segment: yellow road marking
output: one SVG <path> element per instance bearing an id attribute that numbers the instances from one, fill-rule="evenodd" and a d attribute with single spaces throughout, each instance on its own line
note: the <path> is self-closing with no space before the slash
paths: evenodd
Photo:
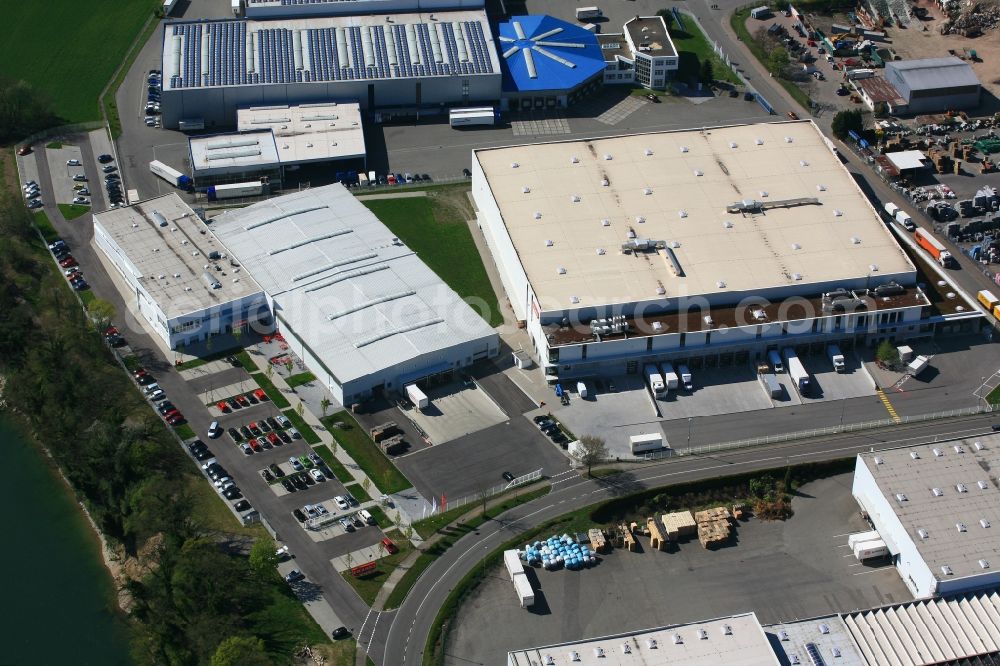
<path id="1" fill-rule="evenodd" d="M 891 417 L 896 424 L 901 423 L 902 419 L 899 416 L 885 393 L 882 389 L 877 389 L 877 394 L 879 398 L 884 405 Z"/>

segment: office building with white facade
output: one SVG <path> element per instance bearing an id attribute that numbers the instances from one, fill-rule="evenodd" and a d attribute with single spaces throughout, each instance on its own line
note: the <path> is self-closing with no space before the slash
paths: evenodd
<path id="1" fill-rule="evenodd" d="M 763 358 L 768 350 L 794 346 L 802 354 L 821 350 L 832 341 L 847 346 L 931 334 L 933 327 L 922 320 L 930 303 L 916 283 L 916 269 L 813 123 L 806 121 L 753 124 L 473 150 L 472 188 L 481 227 L 513 311 L 531 338 L 533 349 L 549 380 L 600 373 L 634 373 L 646 362 L 677 360 L 694 368 L 746 363 Z"/>
<path id="2" fill-rule="evenodd" d="M 665 89 L 669 81 L 675 77 L 679 66 L 679 57 L 668 31 L 665 19 L 659 16 L 635 17 L 624 24 L 623 33 L 605 33 L 597 35 L 605 62 L 603 81 L 607 85 L 637 83 L 647 88 L 660 90 Z"/>
<path id="3" fill-rule="evenodd" d="M 241 265 L 230 257 L 216 237 L 177 194 L 171 193 L 130 206 L 93 214 L 94 242 L 115 272 L 129 308 L 138 314 L 169 349 L 174 349 L 207 339 L 211 335 L 253 330 L 266 333 L 273 328 L 269 307 L 263 289 Z"/>

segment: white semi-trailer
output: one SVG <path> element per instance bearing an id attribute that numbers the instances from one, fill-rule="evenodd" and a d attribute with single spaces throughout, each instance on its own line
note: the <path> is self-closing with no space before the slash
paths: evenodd
<path id="1" fill-rule="evenodd" d="M 810 384 L 810 376 L 800 361 L 792 348 L 785 348 L 782 352 L 788 373 L 800 394 L 804 394 L 808 392 Z"/>
<path id="2" fill-rule="evenodd" d="M 644 374 L 648 385 L 650 389 L 653 393 L 654 397 L 659 398 L 663 397 L 666 393 L 664 382 L 659 370 L 655 364 L 646 364 L 643 369 Z"/>
<path id="3" fill-rule="evenodd" d="M 685 391 L 691 391 L 693 388 L 692 374 L 687 365 L 682 364 L 677 367 L 681 384 Z"/>
<path id="4" fill-rule="evenodd" d="M 841 373 L 845 372 L 846 365 L 845 363 L 845 359 L 838 346 L 833 344 L 827 346 L 827 354 L 836 372 Z"/>
<path id="5" fill-rule="evenodd" d="M 429 406 L 429 399 L 416 384 L 410 384 L 405 387 L 406 394 L 411 403 L 419 409 L 422 410 Z"/>
<path id="6" fill-rule="evenodd" d="M 662 435 L 654 433 L 629 436 L 631 452 L 635 454 L 658 450 L 665 448 L 665 443 Z"/>
<path id="7" fill-rule="evenodd" d="M 666 390 L 676 390 L 679 384 L 679 378 L 671 363 L 662 363 L 663 379 Z"/>
<path id="8" fill-rule="evenodd" d="M 251 196 L 260 196 L 263 192 L 263 184 L 259 181 L 249 181 L 251 182 L 235 183 L 211 186 L 207 188 L 206 193 L 209 201 L 213 201 L 222 199 L 237 198 Z"/>
<path id="9" fill-rule="evenodd" d="M 192 181 L 188 176 L 159 161 L 155 160 L 149 163 L 149 167 L 151 172 L 170 183 L 176 188 L 186 190 L 190 190 L 192 186 Z"/>

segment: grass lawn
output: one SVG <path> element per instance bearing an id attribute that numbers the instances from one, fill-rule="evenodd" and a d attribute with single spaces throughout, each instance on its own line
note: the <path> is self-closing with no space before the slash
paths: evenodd
<path id="1" fill-rule="evenodd" d="M 399 547 L 398 552 L 392 555 L 387 555 L 377 560 L 378 566 L 375 572 L 362 577 L 353 577 L 348 570 L 341 574 L 369 606 L 373 603 L 379 591 L 390 574 L 396 569 L 399 564 L 413 549 L 412 545 L 397 531 L 393 530 L 386 535 Z M 352 562 L 352 566 L 358 566 L 364 562 Z"/>
<path id="2" fill-rule="evenodd" d="M 52 225 L 47 215 L 44 211 L 34 213 L 35 224 L 48 244 L 52 242 L 59 237 L 59 235 Z"/>
<path id="3" fill-rule="evenodd" d="M 44 3 L 18 2 L 3 2 L 4 39 L 0 41 L 0 61 L 3 75 L 17 79 L 24 79 L 52 101 L 54 112 L 66 123 L 100 120 L 98 96 L 124 58 L 128 48 L 153 10 L 162 5 L 162 0 L 131 0 L 127 2 L 104 3 L 93 0 L 48 0 Z M 39 48 L 40 28 L 44 28 L 44 48 Z"/>
<path id="4" fill-rule="evenodd" d="M 327 465 L 334 474 L 338 481 L 345 484 L 351 483 L 353 478 L 347 469 L 335 458 L 333 453 L 329 447 L 325 445 L 320 445 L 313 448 L 318 454 L 327 464 Z"/>
<path id="5" fill-rule="evenodd" d="M 92 209 L 88 205 L 68 204 L 63 204 L 59 203 L 58 207 L 62 215 L 67 221 L 75 219 L 87 213 Z"/>
<path id="6" fill-rule="evenodd" d="M 311 445 L 319 444 L 322 440 L 315 432 L 302 418 L 295 410 L 289 409 L 282 412 L 289 420 L 295 428 L 299 431 L 306 442 Z"/>
<path id="7" fill-rule="evenodd" d="M 202 366 L 212 361 L 221 359 L 232 354 L 232 350 L 228 350 L 219 352 L 202 357 L 197 357 L 179 364 L 175 367 L 177 371 L 182 371 Z"/>
<path id="8" fill-rule="evenodd" d="M 256 538 L 262 538 L 268 536 L 266 530 L 259 523 L 244 527 L 234 516 L 221 497 L 207 480 L 199 474 L 195 473 L 186 477 L 186 487 L 192 501 L 192 508 L 191 515 L 203 525 L 207 530 L 223 533 L 229 533 Z"/>
<path id="9" fill-rule="evenodd" d="M 996 386 L 987 396 L 986 399 L 989 404 L 994 405 L 1000 404 L 1000 386 Z"/>
<path id="10" fill-rule="evenodd" d="M 385 456 L 349 413 L 342 411 L 321 419 L 324 425 L 348 454 L 361 468 L 365 472 L 380 491 L 384 493 L 395 493 L 413 486 L 406 478 Z M 338 421 L 348 424 L 348 430 L 342 430 L 332 425 Z"/>
<path id="11" fill-rule="evenodd" d="M 748 7 L 735 11 L 730 17 L 731 26 L 738 37 L 748 48 L 757 60 L 762 63 L 766 62 L 767 56 L 761 47 L 753 38 L 746 25 L 752 7 Z M 807 93 L 792 82 L 775 76 L 776 81 L 808 112 L 810 108 L 810 101 Z"/>
<path id="12" fill-rule="evenodd" d="M 77 292 L 84 306 L 89 306 L 96 298 L 93 292 L 89 289 Z"/>
<path id="13" fill-rule="evenodd" d="M 122 361 L 126 368 L 129 372 L 133 372 L 141 366 L 141 363 L 139 357 L 135 355 L 130 355 L 123 358 Z"/>
<path id="14" fill-rule="evenodd" d="M 678 78 L 684 81 L 688 81 L 699 78 L 701 63 L 706 58 L 712 62 L 714 78 L 720 80 L 737 84 L 741 83 L 735 72 L 720 59 L 714 52 L 711 44 L 702 32 L 694 20 L 681 14 L 684 19 L 685 30 L 675 26 L 670 31 L 670 35 L 678 52 L 679 59 L 678 66 Z"/>
<path id="15" fill-rule="evenodd" d="M 375 519 L 378 526 L 384 529 L 388 528 L 392 523 L 391 521 L 380 506 L 371 506 L 368 510 Z"/>
<path id="16" fill-rule="evenodd" d="M 277 408 L 282 409 L 288 408 L 290 404 L 287 398 L 276 388 L 271 380 L 263 373 L 254 373 L 250 375 L 264 391 Z"/>
<path id="17" fill-rule="evenodd" d="M 189 424 L 185 423 L 175 427 L 174 429 L 177 434 L 182 440 L 186 440 L 191 439 L 197 437 L 192 427 Z"/>
<path id="18" fill-rule="evenodd" d="M 54 141 L 47 144 L 45 148 L 52 149 L 60 149 L 63 147 L 63 143 L 59 141 Z"/>
<path id="19" fill-rule="evenodd" d="M 463 187 L 429 192 L 427 197 L 420 197 L 363 201 L 365 205 L 376 214 L 381 221 L 406 244 L 446 283 L 464 299 L 470 299 L 473 306 L 491 326 L 498 326 L 503 322 L 495 295 L 466 221 L 466 215 L 454 202 L 457 193 L 464 197 L 467 190 Z"/>
<path id="20" fill-rule="evenodd" d="M 290 388 L 294 388 L 301 385 L 306 384 L 315 380 L 315 376 L 308 371 L 288 377 L 285 381 Z"/>
<path id="21" fill-rule="evenodd" d="M 414 529 L 423 539 L 427 539 L 440 529 L 457 520 L 462 516 L 480 508 L 481 503 L 470 503 L 413 523 Z M 490 517 L 499 515 L 508 510 L 517 506 L 548 494 L 551 488 L 547 486 L 530 492 L 513 495 L 498 505 L 487 509 L 486 516 L 478 515 L 462 522 L 461 525 L 473 528 L 480 526 Z"/>
<path id="22" fill-rule="evenodd" d="M 304 645 L 314 645 L 330 643 L 332 639 L 326 635 L 301 603 L 283 583 L 269 587 L 270 594 L 269 603 L 262 608 L 251 613 L 248 618 L 254 627 L 253 634 L 263 640 L 274 663 L 287 663 L 288 656 Z M 349 661 L 333 663 L 353 663 Z"/>
<path id="23" fill-rule="evenodd" d="M 361 484 L 353 484 L 345 487 L 345 490 L 361 503 L 369 501 L 373 498 L 367 493 Z"/>
<path id="24" fill-rule="evenodd" d="M 256 365 L 254 364 L 247 351 L 241 350 L 235 354 L 235 355 L 245 370 L 250 373 L 260 372 Z"/>

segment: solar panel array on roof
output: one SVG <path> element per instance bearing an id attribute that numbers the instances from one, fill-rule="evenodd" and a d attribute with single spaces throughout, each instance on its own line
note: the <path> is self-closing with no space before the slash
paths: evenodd
<path id="1" fill-rule="evenodd" d="M 175 60 L 179 65 L 170 77 L 170 88 L 218 87 L 222 86 L 340 81 L 483 74 L 494 73 L 489 41 L 480 22 L 472 20 L 384 25 L 341 26 L 299 29 L 249 26 L 246 21 L 233 20 L 204 23 L 179 23 L 171 25 Z"/>
<path id="2" fill-rule="evenodd" d="M 280 5 L 285 6 L 301 5 L 322 4 L 328 4 L 332 2 L 342 2 L 357 1 L 355 0 L 280 0 Z M 273 4 L 275 0 L 246 0 L 248 4 Z"/>

